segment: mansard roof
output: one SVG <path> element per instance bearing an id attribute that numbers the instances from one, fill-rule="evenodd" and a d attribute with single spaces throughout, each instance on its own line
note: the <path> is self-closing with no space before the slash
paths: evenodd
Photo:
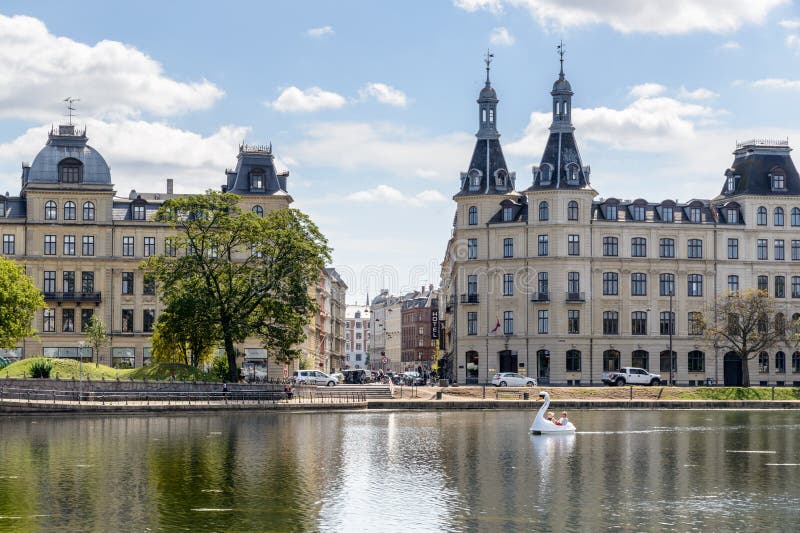
<path id="1" fill-rule="evenodd" d="M 224 188 L 226 191 L 241 195 L 288 195 L 287 184 L 288 172 L 277 172 L 274 165 L 274 158 L 271 145 L 253 145 L 241 144 L 237 157 L 237 164 L 235 170 L 226 170 L 227 182 Z M 262 187 L 256 189 L 252 185 L 252 179 L 254 175 L 261 176 L 263 180 Z"/>
<path id="2" fill-rule="evenodd" d="M 67 159 L 77 160 L 82 166 L 80 184 L 101 185 L 111 185 L 110 168 L 100 153 L 92 147 L 87 144 L 88 139 L 85 130 L 79 130 L 72 124 L 60 126 L 49 133 L 47 143 L 39 152 L 30 165 L 23 164 L 22 184 L 24 188 L 28 183 L 59 184 L 59 163 Z M 70 186 L 79 185 L 70 183 Z"/>
<path id="3" fill-rule="evenodd" d="M 527 191 L 555 189 L 585 189 L 590 188 L 589 181 L 589 168 L 583 166 L 573 131 L 551 131 L 539 167 L 533 167 L 533 184 Z"/>
<path id="4" fill-rule="evenodd" d="M 791 195 L 800 195 L 800 178 L 791 158 L 788 140 L 755 139 L 737 144 L 736 149 L 733 153 L 735 157 L 732 165 L 725 173 L 726 179 L 721 192 L 721 197 L 730 197 L 742 195 L 778 195 L 782 196 Z M 773 189 L 773 178 L 776 174 L 784 176 L 784 189 Z M 732 191 L 730 185 L 734 185 Z"/>
<path id="5" fill-rule="evenodd" d="M 455 196 L 484 195 L 489 194 L 502 195 L 514 192 L 516 174 L 513 172 L 509 172 L 506 163 L 500 143 L 498 139 L 478 139 L 469 165 L 469 171 L 461 174 L 461 183 L 460 192 Z"/>

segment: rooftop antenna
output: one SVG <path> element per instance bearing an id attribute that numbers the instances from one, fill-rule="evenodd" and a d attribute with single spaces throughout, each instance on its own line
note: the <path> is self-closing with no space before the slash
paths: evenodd
<path id="1" fill-rule="evenodd" d="M 73 125 L 73 113 L 76 109 L 73 104 L 78 101 L 80 101 L 80 99 L 70 97 L 66 97 L 64 101 L 67 107 L 68 112 L 67 115 L 69 118 L 69 125 Z"/>
<path id="2" fill-rule="evenodd" d="M 489 73 L 490 71 L 490 65 L 493 59 L 494 55 L 488 48 L 486 54 L 486 55 L 484 60 L 486 64 L 486 84 L 489 85 L 490 83 Z"/>
<path id="3" fill-rule="evenodd" d="M 562 41 L 559 42 L 561 43 L 557 46 L 557 50 L 560 57 L 560 77 L 562 78 L 564 77 L 563 64 L 564 60 L 565 48 Z"/>

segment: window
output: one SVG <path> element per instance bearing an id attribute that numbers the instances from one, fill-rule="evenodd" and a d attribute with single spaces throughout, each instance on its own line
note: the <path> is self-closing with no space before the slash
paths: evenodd
<path id="1" fill-rule="evenodd" d="M 71 201 L 67 201 L 64 205 L 64 220 L 76 220 L 76 204 Z"/>
<path id="2" fill-rule="evenodd" d="M 85 293 L 89 293 L 94 292 L 94 272 L 81 272 L 81 292 Z"/>
<path id="3" fill-rule="evenodd" d="M 647 293 L 647 277 L 646 273 L 631 273 L 631 296 L 645 296 Z"/>
<path id="4" fill-rule="evenodd" d="M 728 291 L 731 293 L 739 293 L 739 275 L 729 275 L 727 278 Z"/>
<path id="5" fill-rule="evenodd" d="M 550 165 L 546 164 L 541 167 L 541 173 L 540 184 L 545 185 L 550 184 L 551 180 L 551 169 Z"/>
<path id="6" fill-rule="evenodd" d="M 688 312 L 688 335 L 702 335 L 703 331 L 703 318 L 701 312 Z"/>
<path id="7" fill-rule="evenodd" d="M 56 255 L 56 251 L 57 247 L 56 242 L 56 235 L 44 235 L 44 255 Z"/>
<path id="8" fill-rule="evenodd" d="M 547 310 L 538 310 L 538 319 L 537 330 L 539 334 L 547 334 L 549 330 L 549 319 Z"/>
<path id="9" fill-rule="evenodd" d="M 782 351 L 778 351 L 775 355 L 775 373 L 784 374 L 786 370 L 785 365 L 785 353 Z"/>
<path id="10" fill-rule="evenodd" d="M 785 251 L 784 240 L 780 239 L 774 241 L 774 260 L 785 260 Z"/>
<path id="11" fill-rule="evenodd" d="M 133 309 L 121 309 L 121 331 L 125 333 L 129 333 L 133 332 Z"/>
<path id="12" fill-rule="evenodd" d="M 156 282 L 155 275 L 148 272 L 143 275 L 143 286 L 142 295 L 155 295 Z"/>
<path id="13" fill-rule="evenodd" d="M 758 356 L 758 373 L 765 374 L 769 372 L 769 355 L 765 352 L 760 352 Z"/>
<path id="14" fill-rule="evenodd" d="M 74 332 L 75 330 L 74 326 L 75 320 L 75 309 L 70 308 L 70 309 L 64 308 L 66 309 L 62 309 L 62 332 Z"/>
<path id="15" fill-rule="evenodd" d="M 513 208 L 511 207 L 503 207 L 502 212 L 502 219 L 504 222 L 508 222 L 513 221 Z"/>
<path id="16" fill-rule="evenodd" d="M 645 214 L 646 210 L 644 205 L 634 205 L 632 208 L 633 221 L 645 221 Z"/>
<path id="17" fill-rule="evenodd" d="M 703 276 L 700 274 L 688 274 L 688 296 L 701 297 L 703 294 Z"/>
<path id="18" fill-rule="evenodd" d="M 772 190 L 785 190 L 785 176 L 781 174 L 772 175 Z"/>
<path id="19" fill-rule="evenodd" d="M 659 242 L 659 254 L 661 258 L 675 258 L 675 243 L 674 239 L 668 238 L 662 238 Z"/>
<path id="20" fill-rule="evenodd" d="M 467 335 L 477 335 L 477 312 L 467 312 Z"/>
<path id="21" fill-rule="evenodd" d="M 570 234 L 572 235 L 568 235 L 568 255 L 575 256 L 580 255 L 580 240 L 578 235 Z"/>
<path id="22" fill-rule="evenodd" d="M 468 275 L 467 282 L 467 296 L 477 296 L 478 292 L 477 275 Z"/>
<path id="23" fill-rule="evenodd" d="M 505 311 L 503 314 L 503 331 L 505 335 L 513 335 L 514 330 L 513 321 L 513 311 Z"/>
<path id="24" fill-rule="evenodd" d="M 577 350 L 571 349 L 566 352 L 566 372 L 581 372 L 581 352 Z"/>
<path id="25" fill-rule="evenodd" d="M 469 208 L 468 215 L 468 221 L 469 225 L 477 225 L 478 223 L 478 210 L 476 206 L 472 206 Z"/>
<path id="26" fill-rule="evenodd" d="M 774 225 L 777 226 L 783 226 L 784 224 L 784 211 L 782 207 L 776 207 L 774 210 Z"/>
<path id="27" fill-rule="evenodd" d="M 503 254 L 504 258 L 511 258 L 514 256 L 513 245 L 514 242 L 512 238 L 505 238 L 503 244 Z"/>
<path id="28" fill-rule="evenodd" d="M 57 220 L 57 204 L 53 201 L 47 201 L 45 204 L 45 220 Z"/>
<path id="29" fill-rule="evenodd" d="M 64 271 L 62 274 L 62 288 L 64 293 L 70 293 L 70 294 L 75 292 L 75 271 Z"/>
<path id="30" fill-rule="evenodd" d="M 575 201 L 569 201 L 567 210 L 568 214 L 568 220 L 573 221 L 578 221 L 578 203 Z"/>
<path id="31" fill-rule="evenodd" d="M 688 258 L 703 258 L 702 245 L 702 240 L 698 239 L 688 239 Z"/>
<path id="32" fill-rule="evenodd" d="M 479 189 L 480 185 L 481 177 L 480 172 L 475 169 L 472 169 L 469 174 L 469 188 L 471 191 L 475 191 Z"/>
<path id="33" fill-rule="evenodd" d="M 791 298 L 800 298 L 800 276 L 792 276 L 791 281 Z"/>
<path id="34" fill-rule="evenodd" d="M 675 278 L 674 274 L 670 273 L 663 273 L 659 275 L 659 292 L 660 296 L 667 296 L 675 294 Z"/>
<path id="35" fill-rule="evenodd" d="M 3 255 L 15 255 L 15 235 L 11 234 L 3 234 Z"/>
<path id="36" fill-rule="evenodd" d="M 768 290 L 768 276 L 764 275 L 759 275 L 757 278 L 757 290 L 767 292 Z"/>
<path id="37" fill-rule="evenodd" d="M 603 311 L 603 335 L 619 335 L 619 328 L 618 311 Z"/>
<path id="38" fill-rule="evenodd" d="M 82 256 L 94 256 L 95 252 L 95 245 L 94 236 L 82 236 Z"/>
<path id="39" fill-rule="evenodd" d="M 580 276 L 579 272 L 573 272 L 568 272 L 568 282 L 567 286 L 568 292 L 572 295 L 577 295 L 580 291 Z"/>
<path id="40" fill-rule="evenodd" d="M 580 330 L 580 310 L 568 310 L 568 334 L 579 334 Z"/>
<path id="41" fill-rule="evenodd" d="M 661 312 L 659 326 L 660 324 L 660 335 L 675 335 L 675 317 L 674 312 L 666 312 Z"/>
<path id="42" fill-rule="evenodd" d="M 737 224 L 738 222 L 738 209 L 734 208 L 727 208 L 726 211 L 726 215 L 727 223 L 730 224 Z"/>
<path id="43" fill-rule="evenodd" d="M 544 201 L 539 203 L 539 221 L 549 221 L 549 206 L 548 202 Z"/>
<path id="44" fill-rule="evenodd" d="M 762 206 L 757 209 L 757 225 L 766 225 L 767 223 L 767 208 Z"/>
<path id="45" fill-rule="evenodd" d="M 65 235 L 63 238 L 63 255 L 70 256 L 74 256 L 76 253 L 76 237 L 73 235 Z"/>
<path id="46" fill-rule="evenodd" d="M 175 244 L 174 239 L 168 236 L 165 240 L 165 255 L 169 257 L 176 257 L 177 251 Z"/>
<path id="47" fill-rule="evenodd" d="M 543 295 L 547 295 L 549 288 L 549 276 L 547 272 L 539 272 L 537 278 L 537 288 L 539 293 Z"/>
<path id="48" fill-rule="evenodd" d="M 155 309 L 143 309 L 143 319 L 142 332 L 153 332 L 153 327 L 155 320 Z"/>
<path id="49" fill-rule="evenodd" d="M 142 221 L 146 219 L 145 204 L 137 203 L 132 205 L 132 219 L 135 220 Z"/>
<path id="50" fill-rule="evenodd" d="M 94 315 L 93 309 L 81 309 L 81 333 L 86 332 L 87 329 Z"/>
<path id="51" fill-rule="evenodd" d="M 618 273 L 614 272 L 603 272 L 603 295 L 618 295 Z"/>
<path id="52" fill-rule="evenodd" d="M 739 250 L 739 246 L 738 239 L 734 238 L 728 238 L 727 242 L 728 246 L 728 259 L 738 259 Z"/>
<path id="53" fill-rule="evenodd" d="M 632 257 L 646 257 L 647 254 L 646 249 L 646 238 L 637 237 L 632 239 L 631 244 L 631 249 Z"/>
<path id="54" fill-rule="evenodd" d="M 155 248 L 156 244 L 155 241 L 155 237 L 144 237 L 143 242 L 143 254 L 146 258 L 155 254 Z"/>
<path id="55" fill-rule="evenodd" d="M 468 259 L 472 260 L 477 259 L 477 239 L 473 238 L 468 239 Z"/>
<path id="56" fill-rule="evenodd" d="M 768 260 L 768 239 L 757 239 L 757 260 Z"/>
<path id="57" fill-rule="evenodd" d="M 609 256 L 614 257 L 618 256 L 618 237 L 603 237 L 603 256 Z"/>
<path id="58" fill-rule="evenodd" d="M 704 358 L 705 360 L 704 352 L 697 350 L 693 350 L 688 353 L 688 357 L 687 364 L 689 373 L 700 373 L 705 372 Z"/>
<path id="59" fill-rule="evenodd" d="M 251 190 L 258 191 L 263 191 L 265 188 L 265 175 L 263 170 L 259 169 L 256 169 L 250 172 L 250 186 Z"/>
<path id="60" fill-rule="evenodd" d="M 618 217 L 618 210 L 617 205 L 605 205 L 605 216 L 606 220 L 611 220 L 616 221 Z"/>
<path id="61" fill-rule="evenodd" d="M 251 211 L 261 218 L 264 214 L 264 210 L 262 206 L 258 205 L 254 205 L 251 209 Z"/>
<path id="62" fill-rule="evenodd" d="M 134 292 L 134 272 L 122 272 L 122 295 L 132 295 Z"/>
<path id="63" fill-rule="evenodd" d="M 503 295 L 508 296 L 512 296 L 514 292 L 514 274 L 504 274 L 503 283 Z"/>
<path id="64" fill-rule="evenodd" d="M 122 244 L 122 256 L 134 256 L 134 237 L 123 237 Z"/>
<path id="65" fill-rule="evenodd" d="M 55 309 L 51 308 L 43 309 L 43 328 L 42 328 L 44 332 L 55 332 Z"/>
<path id="66" fill-rule="evenodd" d="M 786 321 L 784 313 L 776 313 L 774 321 L 774 325 L 775 333 L 780 336 L 784 336 L 786 332 Z"/>
<path id="67" fill-rule="evenodd" d="M 698 223 L 702 222 L 701 215 L 701 208 L 699 207 L 693 207 L 689 208 L 689 217 L 691 222 L 694 223 Z"/>
<path id="68" fill-rule="evenodd" d="M 781 275 L 775 276 L 774 281 L 774 298 L 785 298 L 785 277 Z"/>
<path id="69" fill-rule="evenodd" d="M 647 335 L 647 313 L 643 311 L 636 311 L 631 313 L 631 331 L 632 335 Z"/>
<path id="70" fill-rule="evenodd" d="M 607 350 L 603 352 L 603 371 L 606 372 L 618 371 L 620 367 L 620 352 L 616 350 Z"/>
<path id="71" fill-rule="evenodd" d="M 645 369 L 649 368 L 649 353 L 644 350 L 634 350 L 632 353 L 632 357 L 631 361 L 633 367 Z"/>
<path id="72" fill-rule="evenodd" d="M 42 291 L 45 293 L 52 293 L 56 292 L 56 271 L 44 271 L 43 276 L 43 287 Z"/>
<path id="73" fill-rule="evenodd" d="M 549 250 L 548 244 L 549 242 L 548 235 L 538 235 L 538 256 L 548 256 Z"/>
<path id="74" fill-rule="evenodd" d="M 670 358 L 670 352 L 666 350 L 660 353 L 660 370 L 662 373 L 677 372 L 677 354 L 673 351 Z M 672 364 L 670 366 L 670 360 Z"/>
<path id="75" fill-rule="evenodd" d="M 95 220 L 95 206 L 92 201 L 88 201 L 83 204 L 83 221 L 91 221 Z"/>
<path id="76" fill-rule="evenodd" d="M 800 208 L 795 207 L 791 209 L 791 226 L 795 227 L 800 226 Z"/>
<path id="77" fill-rule="evenodd" d="M 795 373 L 800 373 L 800 352 L 794 352 L 792 356 L 792 372 Z"/>
<path id="78" fill-rule="evenodd" d="M 59 164 L 59 178 L 61 183 L 80 183 L 82 180 L 82 164 L 79 160 L 72 158 L 62 160 Z"/>
<path id="79" fill-rule="evenodd" d="M 663 222 L 674 222 L 674 211 L 673 207 L 669 206 L 663 206 L 662 209 L 662 213 L 661 217 Z"/>
<path id="80" fill-rule="evenodd" d="M 792 240 L 791 243 L 791 258 L 793 261 L 800 260 L 800 240 Z"/>

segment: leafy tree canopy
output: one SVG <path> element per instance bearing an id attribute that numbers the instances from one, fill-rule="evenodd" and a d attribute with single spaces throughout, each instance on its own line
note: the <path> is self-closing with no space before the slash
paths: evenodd
<path id="1" fill-rule="evenodd" d="M 25 274 L 24 267 L 11 260 L 0 258 L 0 348 L 13 348 L 21 340 L 30 336 L 35 336 L 37 332 L 32 325 L 33 320 L 37 311 L 46 307 L 42 294 L 35 286 L 32 279 Z"/>

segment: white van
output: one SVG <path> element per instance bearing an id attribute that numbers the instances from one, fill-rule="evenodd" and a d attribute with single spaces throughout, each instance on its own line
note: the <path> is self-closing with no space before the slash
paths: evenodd
<path id="1" fill-rule="evenodd" d="M 291 380 L 294 385 L 301 384 L 323 386 L 334 386 L 339 382 L 336 378 L 320 371 L 312 370 L 299 370 L 293 372 Z"/>

